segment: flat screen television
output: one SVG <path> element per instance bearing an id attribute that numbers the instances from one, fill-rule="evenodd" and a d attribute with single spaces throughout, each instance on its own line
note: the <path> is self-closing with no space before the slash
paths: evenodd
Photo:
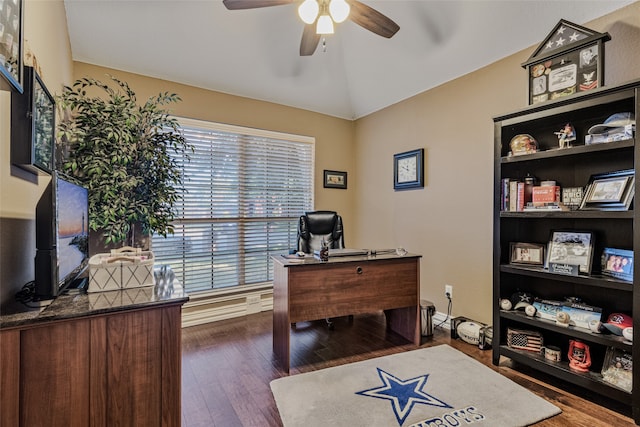
<path id="1" fill-rule="evenodd" d="M 88 242 L 89 238 L 88 217 L 88 190 L 75 180 L 55 170 L 50 182 L 40 199 L 36 207 L 36 244 L 34 300 L 42 300 L 53 299 L 76 281 L 86 270 L 88 263 Z"/>

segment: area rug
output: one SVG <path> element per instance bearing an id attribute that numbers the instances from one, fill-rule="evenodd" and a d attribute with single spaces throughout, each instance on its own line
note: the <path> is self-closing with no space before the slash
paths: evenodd
<path id="1" fill-rule="evenodd" d="M 441 345 L 272 380 L 270 385 L 285 427 L 354 427 L 358 426 L 377 427 L 445 427 L 472 426 L 511 427 L 526 426 L 561 413 L 560 409 L 465 354 L 447 345 Z"/>

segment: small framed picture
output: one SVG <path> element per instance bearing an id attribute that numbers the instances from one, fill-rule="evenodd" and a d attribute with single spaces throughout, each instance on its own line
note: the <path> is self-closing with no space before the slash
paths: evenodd
<path id="1" fill-rule="evenodd" d="M 336 171 L 328 170 L 324 170 L 324 188 L 328 188 L 347 189 L 347 172 Z"/>
<path id="2" fill-rule="evenodd" d="M 633 379 L 632 375 L 633 369 L 633 356 L 631 352 L 621 349 L 612 347 L 608 347 L 605 356 L 601 372 L 603 381 L 604 381 L 630 393 L 633 388 Z"/>
<path id="3" fill-rule="evenodd" d="M 602 174 L 592 175 L 589 182 L 587 189 L 580 206 L 580 210 L 628 210 L 634 195 L 635 183 L 635 177 L 634 170 L 626 170 Z"/>
<path id="4" fill-rule="evenodd" d="M 604 248 L 601 260 L 602 270 L 602 274 L 614 277 L 631 282 L 633 281 L 633 251 L 629 250 L 616 249 L 612 248 Z"/>
<path id="5" fill-rule="evenodd" d="M 584 194 L 584 187 L 562 187 L 562 204 L 572 210 L 578 209 L 580 207 Z"/>
<path id="6" fill-rule="evenodd" d="M 394 155 L 394 190 L 403 190 L 424 188 L 424 148 L 397 154 Z"/>
<path id="7" fill-rule="evenodd" d="M 510 244 L 510 264 L 544 265 L 544 259 L 545 245 L 541 244 L 514 242 Z"/>
<path id="8" fill-rule="evenodd" d="M 593 251 L 594 245 L 592 232 L 570 231 L 552 231 L 548 251 L 547 263 L 578 265 L 580 273 L 591 274 Z"/>

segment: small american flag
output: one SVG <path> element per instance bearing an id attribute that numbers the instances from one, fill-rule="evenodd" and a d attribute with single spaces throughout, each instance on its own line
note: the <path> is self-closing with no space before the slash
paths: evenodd
<path id="1" fill-rule="evenodd" d="M 512 329 L 509 327 L 507 335 L 507 345 L 511 348 L 535 352 L 540 352 L 543 345 L 543 337 L 539 332 L 533 331 Z"/>

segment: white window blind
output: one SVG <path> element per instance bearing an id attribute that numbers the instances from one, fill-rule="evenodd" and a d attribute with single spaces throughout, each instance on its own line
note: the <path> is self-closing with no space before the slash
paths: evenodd
<path id="1" fill-rule="evenodd" d="M 314 138 L 187 119 L 178 119 L 185 137 L 194 148 L 189 161 L 185 158 L 175 158 L 177 163 L 183 171 L 185 192 L 177 208 L 174 234 L 166 237 L 153 235 L 152 246 L 157 264 L 169 264 L 188 292 L 193 292 L 270 282 L 274 277 L 270 255 L 284 253 L 296 246 L 298 217 L 304 212 L 313 208 Z"/>

